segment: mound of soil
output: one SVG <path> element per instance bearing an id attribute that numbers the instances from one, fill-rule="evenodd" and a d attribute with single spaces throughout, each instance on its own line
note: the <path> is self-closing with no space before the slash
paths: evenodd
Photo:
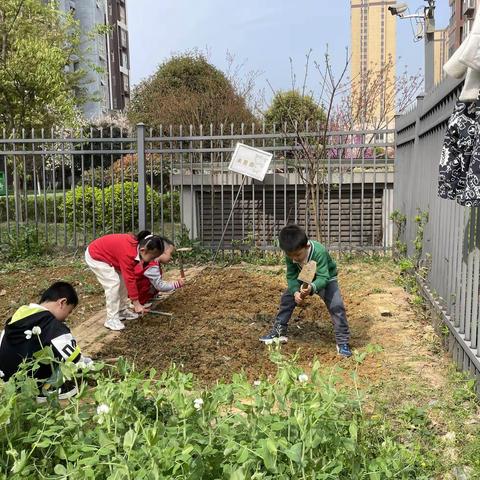
<path id="1" fill-rule="evenodd" d="M 136 366 L 141 369 L 153 367 L 160 371 L 173 363 L 208 383 L 221 379 L 228 379 L 235 373 L 243 370 L 252 379 L 275 373 L 275 367 L 268 359 L 268 349 L 257 339 L 269 330 L 275 317 L 280 297 L 286 286 L 284 271 L 280 268 L 268 269 L 248 269 L 240 267 L 206 269 L 182 289 L 176 292 L 158 305 L 155 309 L 173 313 L 173 318 L 150 314 L 138 320 L 128 322 L 126 329 L 103 349 L 99 356 L 104 358 L 122 355 L 135 361 Z M 289 328 L 289 342 L 281 349 L 284 353 L 293 354 L 299 351 L 301 362 L 307 364 L 315 357 L 326 363 L 338 362 L 332 325 L 327 311 L 319 296 L 313 296 L 305 307 L 296 309 Z M 355 315 L 348 315 L 352 333 L 352 348 L 361 348 L 371 341 L 369 333 L 373 318 L 355 307 L 360 301 L 352 292 L 344 297 L 348 313 L 355 311 Z"/>

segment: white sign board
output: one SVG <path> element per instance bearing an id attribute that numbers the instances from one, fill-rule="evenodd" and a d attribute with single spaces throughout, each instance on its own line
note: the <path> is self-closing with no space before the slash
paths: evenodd
<path id="1" fill-rule="evenodd" d="M 264 151 L 250 146 L 239 143 L 237 144 L 229 166 L 229 170 L 258 180 L 263 181 L 268 169 L 273 156 L 273 154 Z"/>

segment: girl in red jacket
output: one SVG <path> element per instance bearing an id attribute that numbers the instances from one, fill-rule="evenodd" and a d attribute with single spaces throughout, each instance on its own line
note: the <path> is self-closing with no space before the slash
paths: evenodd
<path id="1" fill-rule="evenodd" d="M 104 326 L 112 330 L 121 330 L 125 328 L 121 320 L 136 319 L 139 314 L 143 314 L 149 311 L 140 304 L 134 269 L 146 269 L 151 261 L 161 255 L 164 250 L 164 243 L 161 237 L 152 235 L 149 231 L 142 231 L 136 235 L 130 234 L 114 234 L 106 235 L 95 240 L 86 248 L 85 257 L 86 263 L 94 273 L 105 291 L 107 315 Z M 135 311 L 130 310 L 130 299 Z"/>

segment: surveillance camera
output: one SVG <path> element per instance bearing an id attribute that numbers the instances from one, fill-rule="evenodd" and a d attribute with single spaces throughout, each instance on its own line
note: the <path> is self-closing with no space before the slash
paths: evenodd
<path id="1" fill-rule="evenodd" d="M 396 15 L 400 16 L 408 10 L 408 5 L 404 3 L 398 3 L 400 4 L 395 4 L 391 6 L 388 7 L 388 9 L 392 15 Z"/>

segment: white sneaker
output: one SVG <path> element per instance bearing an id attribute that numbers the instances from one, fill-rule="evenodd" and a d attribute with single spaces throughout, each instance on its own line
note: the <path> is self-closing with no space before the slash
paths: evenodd
<path id="1" fill-rule="evenodd" d="M 122 320 L 133 320 L 138 319 L 139 315 L 135 312 L 129 309 L 125 309 L 119 312 L 119 318 Z"/>
<path id="2" fill-rule="evenodd" d="M 114 331 L 119 331 L 124 329 L 125 325 L 117 318 L 111 318 L 113 319 L 108 319 L 104 324 L 105 327 L 110 329 Z"/>
<path id="3" fill-rule="evenodd" d="M 58 395 L 58 400 L 64 400 L 72 397 L 78 394 L 78 390 L 76 386 L 72 386 L 69 390 L 65 390 L 65 387 L 63 387 L 63 391 L 61 386 L 57 391 Z M 36 403 L 38 404 L 42 404 L 47 402 L 47 396 L 37 396 L 36 399 Z"/>

